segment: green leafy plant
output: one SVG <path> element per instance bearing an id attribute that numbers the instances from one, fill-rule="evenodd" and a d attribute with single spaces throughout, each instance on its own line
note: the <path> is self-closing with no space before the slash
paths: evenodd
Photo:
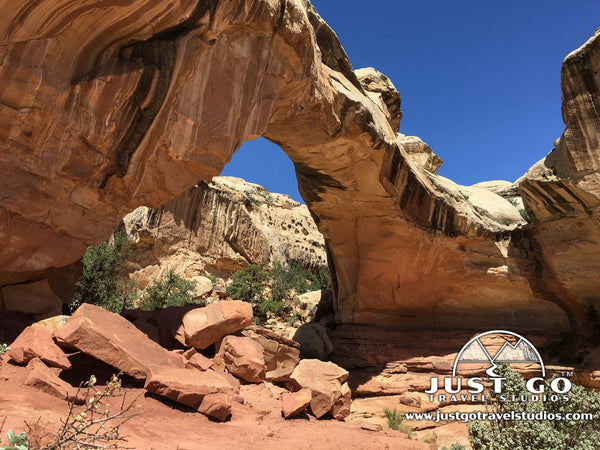
<path id="1" fill-rule="evenodd" d="M 469 199 L 469 195 L 466 194 L 459 190 L 460 195 L 465 199 L 463 200 L 467 200 Z"/>
<path id="2" fill-rule="evenodd" d="M 530 221 L 528 214 L 526 210 L 527 209 L 522 208 L 518 210 L 523 219 L 524 220 L 529 223 Z"/>
<path id="3" fill-rule="evenodd" d="M 450 450 L 466 450 L 466 446 L 465 448 L 462 444 L 456 442 L 452 444 Z M 447 446 L 443 446 L 440 450 L 448 450 L 448 448 Z"/>
<path id="4" fill-rule="evenodd" d="M 208 273 L 207 272 L 206 276 L 211 282 L 213 285 L 217 284 L 218 280 L 218 279 L 214 274 Z"/>
<path id="5" fill-rule="evenodd" d="M 536 449 L 543 450 L 566 449 L 596 450 L 600 434 L 600 393 L 585 390 L 582 386 L 574 385 L 569 393 L 569 401 L 551 401 L 550 395 L 537 401 L 521 401 L 521 395 L 529 396 L 523 377 L 503 363 L 496 371 L 505 379 L 503 386 L 504 398 L 492 393 L 488 394 L 493 400 L 490 406 L 493 412 L 500 413 L 495 420 L 487 422 L 474 421 L 469 424 L 469 436 L 472 448 L 476 450 L 506 450 L 510 449 L 521 450 Z M 561 414 L 563 418 L 569 413 L 593 413 L 593 419 L 584 421 L 556 420 L 524 420 L 518 421 L 504 420 L 502 413 L 511 411 L 518 413 L 538 413 L 545 411 L 549 414 Z M 550 391 L 551 380 L 546 380 L 546 392 Z"/>
<path id="6" fill-rule="evenodd" d="M 295 295 L 304 293 L 310 290 L 318 290 L 325 286 L 330 286 L 331 282 L 327 268 L 321 268 L 317 276 L 294 262 L 288 265 L 274 262 L 272 275 L 268 272 L 263 270 L 257 265 L 249 265 L 233 274 L 231 283 L 227 286 L 227 294 L 233 299 L 246 301 L 252 303 L 255 320 L 261 323 L 270 316 L 278 316 L 284 318 Z M 270 282 L 271 286 L 271 294 L 267 300 L 265 297 L 265 289 Z"/>
<path id="7" fill-rule="evenodd" d="M 5 354 L 11 349 L 6 345 L 8 344 L 1 344 L 0 347 L 0 369 L 2 366 L 3 358 L 2 358 L 4 354 Z"/>
<path id="8" fill-rule="evenodd" d="M 151 310 L 173 306 L 181 306 L 188 303 L 196 303 L 203 306 L 207 303 L 203 301 L 196 301 L 194 296 L 195 282 L 191 280 L 186 280 L 175 273 L 173 269 L 169 269 L 164 277 L 154 280 L 146 289 L 141 299 L 140 306 L 142 309 Z"/>
<path id="9" fill-rule="evenodd" d="M 298 264 L 294 262 L 287 266 L 277 261 L 273 266 L 272 296 L 274 300 L 279 301 L 286 299 L 290 299 L 292 289 L 298 294 L 301 294 L 307 292 L 309 284 L 307 282 L 307 277 L 313 273 L 307 272 Z"/>
<path id="10" fill-rule="evenodd" d="M 267 186 L 263 186 L 265 187 L 262 187 L 259 193 L 261 196 L 267 200 L 273 199 L 272 198 L 272 196 Z"/>
<path id="11" fill-rule="evenodd" d="M 70 306 L 72 313 L 83 303 L 91 303 L 118 313 L 125 309 L 132 308 L 136 299 L 135 284 L 122 282 L 119 278 L 122 262 L 127 258 L 127 240 L 122 234 L 116 234 L 111 239 L 98 245 L 89 246 L 83 257 L 83 272 L 75 287 L 75 294 Z"/>
<path id="12" fill-rule="evenodd" d="M 12 429 L 7 432 L 7 438 L 10 444 L 11 445 L 3 445 L 0 449 L 5 450 L 30 450 L 29 441 L 26 432 L 22 431 L 17 435 Z"/>
<path id="13" fill-rule="evenodd" d="M 281 316 L 286 306 L 280 301 L 272 300 L 274 299 L 270 297 L 258 304 L 258 318 L 263 320 L 268 317 L 269 313 L 276 316 Z"/>
<path id="14" fill-rule="evenodd" d="M 391 410 L 386 408 L 384 411 L 385 416 L 387 420 L 387 424 L 390 429 L 402 432 L 406 434 L 411 438 L 414 434 L 412 429 L 408 424 L 403 423 L 404 415 L 398 413 L 396 409 Z"/>
<path id="15" fill-rule="evenodd" d="M 257 265 L 251 264 L 242 269 L 237 271 L 232 274 L 232 281 L 227 287 L 226 292 L 229 297 L 236 300 L 240 300 L 252 303 L 257 304 L 264 300 L 264 291 L 266 284 L 270 278 L 270 274 Z"/>
<path id="16" fill-rule="evenodd" d="M 331 281 L 328 269 L 325 267 L 321 267 L 316 274 L 303 268 L 300 264 L 293 262 L 288 265 L 284 265 L 279 262 L 275 262 L 273 266 L 272 297 L 277 301 L 291 300 L 294 294 L 302 294 L 310 290 L 312 291 L 329 288 L 331 285 Z"/>
<path id="17" fill-rule="evenodd" d="M 294 314 L 287 318 L 287 321 L 290 326 L 292 326 L 300 320 L 300 317 L 296 314 Z"/>

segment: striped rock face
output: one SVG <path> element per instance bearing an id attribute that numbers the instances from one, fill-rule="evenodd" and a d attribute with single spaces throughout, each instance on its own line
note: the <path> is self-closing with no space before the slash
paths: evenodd
<path id="1" fill-rule="evenodd" d="M 89 245 L 105 240 L 125 214 L 142 205 L 156 208 L 198 182 L 216 176 L 243 142 L 261 135 L 278 144 L 294 162 L 301 192 L 325 240 L 336 293 L 335 305 L 339 321 L 369 324 L 431 326 L 485 326 L 563 330 L 571 324 L 586 322 L 581 303 L 588 292 L 597 291 L 598 278 L 576 281 L 581 294 L 557 277 L 545 248 L 573 232 L 554 231 L 548 240 L 536 239 L 537 202 L 546 205 L 563 200 L 523 187 L 523 197 L 534 223 L 527 228 L 517 209 L 503 198 L 482 188 L 462 187 L 432 173 L 440 163 L 424 146 L 397 134 L 401 116 L 399 95 L 389 79 L 372 68 L 355 72 L 335 34 L 306 0 L 159 1 L 133 0 L 124 5 L 110 1 L 2 0 L 0 4 L 0 233 L 0 286 L 43 278 L 46 268 L 67 266 L 77 260 Z M 598 148 L 593 103 L 597 96 L 596 37 L 564 62 L 563 83 L 567 129 L 557 150 L 574 164 L 574 170 L 557 174 L 566 183 L 574 182 L 579 190 L 567 189 L 589 217 L 595 217 Z M 588 226 L 589 239 L 596 243 L 596 228 Z"/>

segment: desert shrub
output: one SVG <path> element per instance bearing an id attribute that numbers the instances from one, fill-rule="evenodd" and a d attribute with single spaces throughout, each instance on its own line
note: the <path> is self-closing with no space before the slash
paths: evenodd
<path id="1" fill-rule="evenodd" d="M 173 269 L 169 269 L 165 275 L 161 278 L 153 280 L 151 284 L 145 290 L 140 303 L 141 309 L 151 310 L 173 306 L 181 306 L 188 303 L 197 303 L 203 306 L 207 303 L 203 301 L 195 301 L 194 293 L 195 281 L 185 279 L 176 274 Z"/>
<path id="2" fill-rule="evenodd" d="M 204 276 L 210 280 L 213 285 L 217 284 L 218 280 L 218 279 L 214 274 L 208 273 Z"/>
<path id="3" fill-rule="evenodd" d="M 526 222 L 530 222 L 530 220 L 527 212 L 526 209 L 522 208 L 518 210 L 524 221 L 525 220 Z"/>
<path id="4" fill-rule="evenodd" d="M 318 271 L 316 277 L 315 275 L 316 280 L 314 288 L 311 284 L 311 290 L 325 289 L 331 289 L 331 279 L 328 267 L 323 265 Z"/>
<path id="5" fill-rule="evenodd" d="M 8 344 L 1 344 L 0 347 L 0 369 L 2 366 L 3 358 L 2 358 L 4 354 L 5 354 L 11 349 L 6 345 Z"/>
<path id="6" fill-rule="evenodd" d="M 300 317 L 296 314 L 293 314 L 287 318 L 287 321 L 290 326 L 292 326 L 299 321 L 300 321 Z"/>
<path id="7" fill-rule="evenodd" d="M 112 239 L 97 245 L 90 246 L 86 251 L 83 257 L 83 272 L 75 287 L 75 294 L 70 306 L 72 312 L 78 308 L 83 302 L 97 305 L 114 312 L 119 313 L 124 309 L 131 308 L 136 297 L 134 283 L 123 283 L 119 278 L 122 262 L 127 258 L 127 240 L 122 234 L 116 234 Z"/>
<path id="8" fill-rule="evenodd" d="M 563 418 L 568 413 L 593 413 L 593 419 L 588 421 L 548 420 L 528 420 L 516 421 L 504 420 L 500 415 L 496 420 L 487 422 L 474 421 L 469 424 L 469 437 L 473 450 L 492 450 L 520 450 L 537 449 L 541 450 L 568 449 L 595 450 L 600 436 L 600 393 L 585 390 L 582 386 L 574 385 L 569 393 L 569 401 L 551 401 L 549 394 L 545 401 L 542 395 L 540 401 L 520 401 L 520 395 L 529 395 L 523 377 L 506 365 L 499 365 L 498 373 L 506 379 L 503 384 L 504 402 L 498 395 L 489 394 L 494 400 L 491 406 L 493 412 L 502 413 L 510 411 L 536 413 L 546 410 L 548 414 L 561 414 Z M 546 383 L 546 392 L 550 391 L 550 379 Z"/>
<path id="9" fill-rule="evenodd" d="M 137 415 L 130 412 L 137 398 L 127 403 L 125 392 L 118 408 L 111 408 L 108 401 L 122 388 L 119 374 L 112 377 L 103 390 L 95 389 L 96 379 L 93 374 L 88 381 L 80 386 L 74 399 L 68 401 L 69 406 L 66 420 L 61 420 L 62 426 L 56 434 L 45 445 L 38 447 L 42 450 L 94 449 L 112 449 L 123 448 L 118 443 L 127 440 L 119 433 L 121 425 Z M 76 403 L 77 399 L 82 399 L 86 401 L 80 407 Z M 38 430 L 29 426 L 30 430 Z"/>
<path id="10" fill-rule="evenodd" d="M 414 435 L 412 428 L 408 425 L 403 423 L 404 417 L 402 414 L 398 413 L 396 409 L 391 410 L 386 408 L 384 412 L 387 422 L 388 428 L 405 433 L 410 437 Z"/>
<path id="11" fill-rule="evenodd" d="M 271 315 L 282 317 L 290 310 L 286 306 L 286 302 L 290 302 L 295 294 L 301 294 L 311 290 L 318 290 L 331 284 L 328 271 L 322 268 L 317 275 L 303 268 L 299 264 L 294 262 L 288 265 L 284 265 L 279 262 L 275 262 L 273 268 L 272 275 L 268 272 L 263 270 L 257 265 L 249 265 L 233 274 L 231 283 L 227 286 L 227 293 L 231 298 L 252 303 L 255 318 L 259 323 L 265 320 Z M 271 294 L 267 300 L 264 295 L 265 287 L 271 281 Z"/>
<path id="12" fill-rule="evenodd" d="M 9 445 L 5 445 L 0 448 L 2 450 L 29 450 L 30 448 L 29 441 L 26 432 L 21 432 L 17 435 L 12 429 L 7 432 L 7 438 L 9 442 Z"/>
<path id="13" fill-rule="evenodd" d="M 233 273 L 231 282 L 226 289 L 227 295 L 233 299 L 249 302 L 254 304 L 258 304 L 264 300 L 264 292 L 265 284 L 270 280 L 270 274 L 262 270 L 260 266 L 252 264 Z"/>
<path id="14" fill-rule="evenodd" d="M 307 292 L 309 284 L 307 282 L 309 274 L 312 275 L 312 273 L 306 271 L 298 264 L 293 262 L 287 266 L 284 265 L 279 262 L 275 262 L 273 266 L 272 298 L 277 301 L 281 301 L 286 299 L 290 299 L 291 291 L 294 290 L 297 294 L 301 294 Z"/>
<path id="15" fill-rule="evenodd" d="M 331 281 L 328 269 L 325 267 L 321 267 L 316 274 L 303 268 L 300 264 L 293 262 L 287 266 L 275 261 L 273 268 L 272 297 L 276 300 L 282 301 L 291 299 L 294 294 L 302 294 L 310 290 L 311 291 L 325 289 L 331 286 Z"/>
<path id="16" fill-rule="evenodd" d="M 462 444 L 456 442 L 452 444 L 450 450 L 466 450 L 466 446 L 465 448 Z M 439 450 L 448 450 L 448 447 L 444 446 Z"/>
<path id="17" fill-rule="evenodd" d="M 281 316 L 284 311 L 285 307 L 283 303 L 284 302 L 273 300 L 272 296 L 257 305 L 257 313 L 255 313 L 255 317 L 262 321 L 268 318 L 269 313 L 276 316 Z"/>

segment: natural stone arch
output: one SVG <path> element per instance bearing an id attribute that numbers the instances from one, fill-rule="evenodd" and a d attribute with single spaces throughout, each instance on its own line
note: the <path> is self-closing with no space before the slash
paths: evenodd
<path id="1" fill-rule="evenodd" d="M 437 320 L 462 327 L 477 317 L 482 327 L 543 326 L 564 327 L 564 315 L 549 300 L 531 289 L 526 275 L 531 262 L 524 244 L 514 243 L 509 256 L 505 241 L 522 220 L 501 209 L 474 208 L 448 181 L 434 176 L 409 158 L 397 133 L 401 116 L 399 96 L 387 78 L 372 69 L 355 73 L 336 36 L 306 0 L 262 0 L 246 1 L 190 0 L 167 4 L 146 0 L 134 0 L 125 7 L 110 2 L 6 0 L 0 3 L 1 56 L 0 83 L 0 144 L 0 236 L 6 244 L 0 250 L 0 284 L 27 278 L 27 273 L 71 264 L 88 246 L 107 237 L 124 214 L 140 205 L 159 206 L 199 180 L 217 175 L 243 141 L 261 135 L 278 144 L 294 162 L 301 192 L 326 239 L 334 280 L 339 321 L 396 325 L 420 324 Z M 577 299 L 561 299 L 573 322 L 585 322 Z M 511 266 L 512 278 L 491 269 Z M 525 316 L 515 317 L 511 308 L 517 308 Z"/>

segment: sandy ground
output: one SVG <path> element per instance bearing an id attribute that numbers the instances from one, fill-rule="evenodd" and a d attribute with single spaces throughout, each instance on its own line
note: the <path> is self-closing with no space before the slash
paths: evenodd
<path id="1" fill-rule="evenodd" d="M 333 420 L 318 420 L 308 416 L 286 421 L 281 416 L 277 388 L 261 384 L 242 386 L 241 394 L 245 400 L 244 404 L 237 404 L 233 410 L 231 420 L 225 423 L 214 422 L 189 408 L 183 407 L 148 394 L 140 387 L 127 387 L 127 398 L 132 399 L 139 396 L 132 410 L 139 415 L 126 422 L 121 428 L 121 435 L 128 439 L 122 446 L 141 450 L 178 449 L 182 450 L 207 449 L 380 449 L 430 449 L 430 445 L 408 439 L 405 434 L 391 430 L 369 431 L 361 428 L 364 422 L 356 421 L 340 422 Z M 25 422 L 31 425 L 37 423 L 49 433 L 54 432 L 60 425 L 60 419 L 66 417 L 67 402 L 61 399 L 24 385 L 28 369 L 5 362 L 0 372 L 0 424 L 5 421 L 2 431 L 2 443 L 7 443 L 6 432 L 11 428 L 17 432 L 27 429 Z M 115 405 L 120 404 L 121 397 L 114 400 Z"/>

